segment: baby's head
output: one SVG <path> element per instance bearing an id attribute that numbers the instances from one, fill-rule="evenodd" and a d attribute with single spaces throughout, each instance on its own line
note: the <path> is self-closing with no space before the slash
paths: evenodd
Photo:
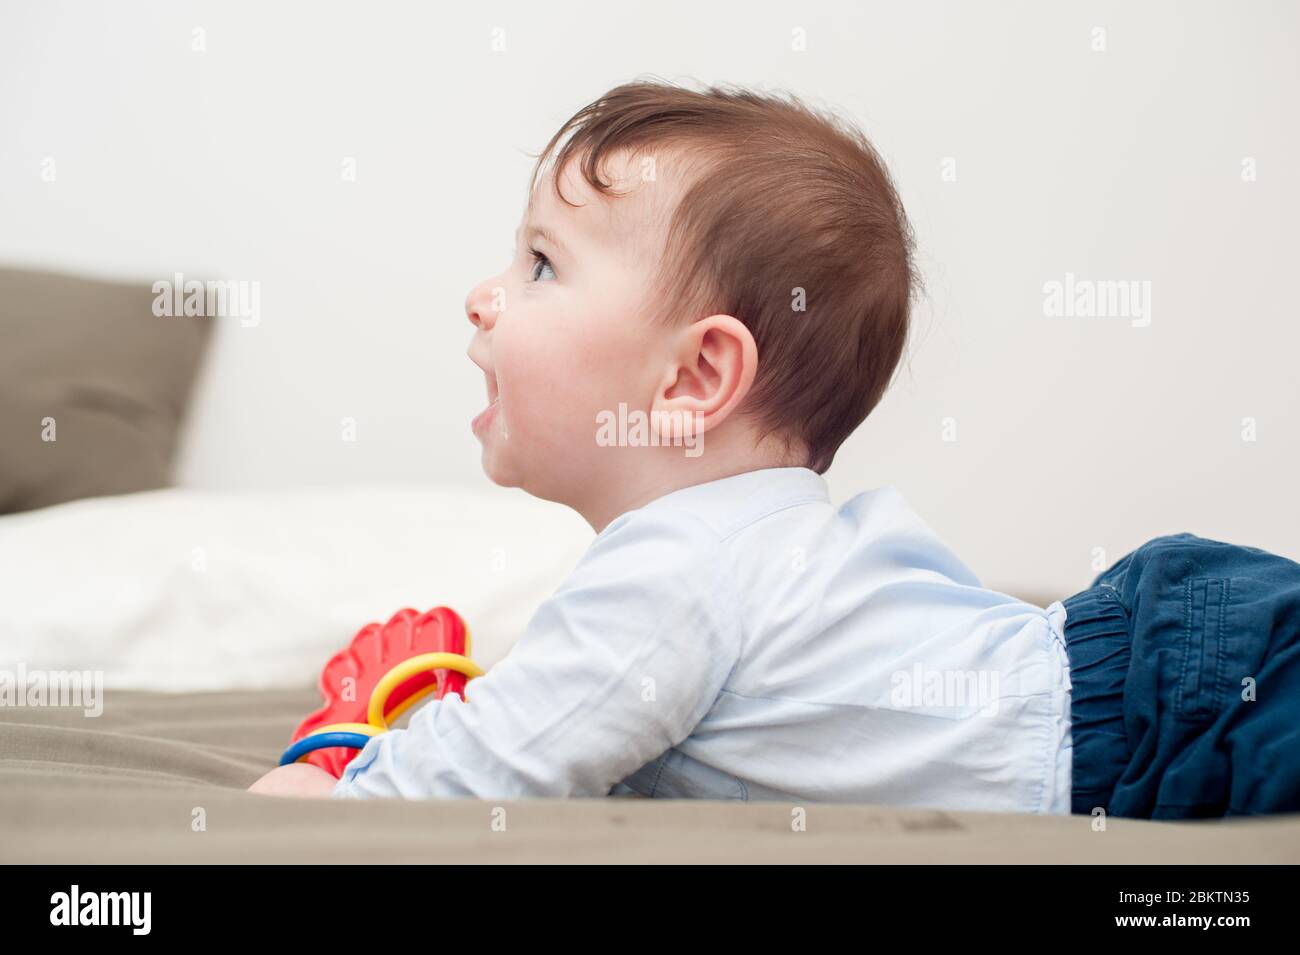
<path id="1" fill-rule="evenodd" d="M 468 354 L 486 373 L 489 407 L 473 421 L 490 479 L 575 508 L 598 530 L 619 514 L 678 488 L 764 467 L 803 466 L 824 473 L 841 444 L 879 402 L 897 367 L 906 339 L 913 279 L 910 229 L 886 167 L 857 130 L 796 100 L 726 88 L 697 91 L 651 81 L 620 86 L 573 115 L 539 155 L 510 265 L 472 289 L 465 306 L 476 329 Z"/>

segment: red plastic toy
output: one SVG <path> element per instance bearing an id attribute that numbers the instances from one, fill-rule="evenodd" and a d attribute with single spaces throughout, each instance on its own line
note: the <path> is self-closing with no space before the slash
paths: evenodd
<path id="1" fill-rule="evenodd" d="M 448 653 L 469 657 L 471 637 L 462 618 L 448 607 L 438 607 L 423 613 L 408 608 L 398 611 L 384 624 L 372 623 L 359 630 L 347 648 L 334 655 L 323 668 L 319 685 L 326 704 L 301 722 L 290 739 L 293 744 L 323 727 L 341 724 L 365 724 L 373 691 L 389 671 L 414 656 L 430 653 Z M 430 694 L 439 701 L 451 692 L 463 697 L 468 676 L 449 669 L 435 669 L 414 674 L 395 686 L 383 707 L 385 724 L 389 723 L 421 697 Z M 336 746 L 313 751 L 302 758 L 339 778 L 357 752 L 356 748 Z"/>

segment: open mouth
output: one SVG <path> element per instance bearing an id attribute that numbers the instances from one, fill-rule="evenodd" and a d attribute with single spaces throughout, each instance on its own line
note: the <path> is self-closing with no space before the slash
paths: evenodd
<path id="1" fill-rule="evenodd" d="M 476 434 L 485 429 L 495 417 L 499 404 L 500 397 L 497 386 L 495 376 L 485 370 L 488 396 L 488 405 L 471 421 L 471 428 Z"/>

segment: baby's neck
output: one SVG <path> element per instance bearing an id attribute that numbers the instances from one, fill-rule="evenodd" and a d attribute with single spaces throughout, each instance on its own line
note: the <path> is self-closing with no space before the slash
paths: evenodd
<path id="1" fill-rule="evenodd" d="M 622 479 L 607 482 L 604 488 L 586 488 L 582 499 L 564 502 L 575 510 L 599 533 L 616 518 L 677 490 L 761 469 L 805 465 L 806 459 L 786 449 L 782 442 L 769 439 L 756 447 L 750 438 L 733 447 L 721 446 L 717 439 L 708 452 L 694 458 L 683 456 L 678 448 L 642 448 L 637 450 L 644 453 Z"/>

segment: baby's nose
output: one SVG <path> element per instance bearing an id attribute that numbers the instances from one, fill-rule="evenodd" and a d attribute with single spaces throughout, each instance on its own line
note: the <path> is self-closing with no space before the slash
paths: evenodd
<path id="1" fill-rule="evenodd" d="M 490 330 L 494 324 L 497 313 L 495 302 L 495 294 L 491 283 L 486 281 L 476 286 L 470 293 L 466 300 L 465 307 L 468 318 L 475 327 L 485 330 Z"/>

